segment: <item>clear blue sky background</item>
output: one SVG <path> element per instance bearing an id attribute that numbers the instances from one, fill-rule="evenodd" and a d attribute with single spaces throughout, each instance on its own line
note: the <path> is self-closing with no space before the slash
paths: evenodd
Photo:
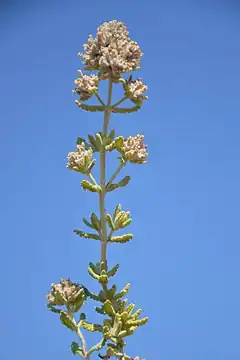
<path id="1" fill-rule="evenodd" d="M 240 5 L 238 1 L 175 0 L 147 1 L 32 1 L 1 1 L 0 16 L 0 58 L 1 174 L 1 266 L 2 284 L 0 301 L 2 313 L 0 324 L 1 339 L 0 358 L 6 360 L 72 359 L 69 347 L 74 335 L 60 325 L 56 316 L 47 311 L 45 297 L 52 281 L 57 282 L 61 276 L 69 276 L 97 291 L 98 286 L 87 275 L 87 262 L 99 260 L 99 244 L 76 237 L 72 232 L 72 228 L 82 228 L 81 218 L 97 208 L 96 195 L 82 192 L 79 185 L 81 177 L 65 169 L 67 152 L 74 150 L 76 136 L 85 136 L 101 128 L 102 115 L 83 113 L 76 107 L 72 93 L 73 83 L 81 64 L 76 54 L 101 22 L 116 19 L 126 22 L 132 37 L 139 42 L 145 54 L 140 75 L 149 86 L 149 100 L 140 112 L 124 117 L 113 116 L 111 126 L 116 128 L 118 134 L 129 135 L 144 132 L 149 148 L 149 163 L 145 166 L 129 166 L 125 174 L 132 174 L 132 182 L 128 188 L 109 194 L 108 208 L 110 212 L 118 201 L 132 211 L 134 240 L 124 246 L 113 246 L 108 250 L 110 265 L 120 262 L 121 266 L 117 279 L 119 287 L 130 281 L 133 285 L 128 299 L 137 303 L 150 318 L 149 324 L 138 331 L 129 341 L 129 354 L 140 355 L 148 360 L 239 360 L 240 356 L 240 292 L 239 288 L 240 266 L 239 258 L 240 246 L 239 214 L 240 206 L 240 173 L 239 166 L 240 106 L 239 97 L 240 71 Z M 117 163 L 111 158 L 110 164 L 112 171 Z M 89 315 L 93 319 L 95 314 L 91 309 Z M 93 342 L 88 335 L 88 344 Z"/>

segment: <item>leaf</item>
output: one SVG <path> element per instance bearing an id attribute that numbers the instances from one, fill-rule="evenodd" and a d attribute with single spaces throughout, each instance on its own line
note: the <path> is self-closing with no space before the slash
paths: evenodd
<path id="1" fill-rule="evenodd" d="M 91 135 L 88 135 L 88 138 L 91 145 L 94 151 L 99 151 L 95 138 Z"/>
<path id="2" fill-rule="evenodd" d="M 103 144 L 101 133 L 96 133 L 95 137 L 96 135 L 96 140 L 97 148 L 100 149 L 102 149 L 100 148 L 104 145 Z"/>
<path id="3" fill-rule="evenodd" d="M 84 356 L 83 352 L 81 348 L 78 344 L 79 343 L 73 342 L 72 342 L 71 346 L 71 350 L 74 355 L 77 355 Z"/>
<path id="4" fill-rule="evenodd" d="M 105 110 L 105 107 L 98 105 L 88 105 L 78 100 L 75 100 L 75 103 L 81 108 L 86 111 L 94 112 L 103 111 Z"/>
<path id="5" fill-rule="evenodd" d="M 87 226 L 95 230 L 95 227 L 91 224 L 84 218 L 83 219 L 83 223 Z"/>
<path id="6" fill-rule="evenodd" d="M 144 317 L 144 318 L 137 320 L 128 320 L 126 323 L 126 325 L 135 326 L 141 326 L 147 323 L 148 321 L 148 317 Z"/>
<path id="7" fill-rule="evenodd" d="M 107 315 L 108 314 L 110 316 L 115 316 L 115 312 L 110 300 L 106 300 L 103 306 L 104 309 Z"/>
<path id="8" fill-rule="evenodd" d="M 113 217 L 113 221 L 117 220 L 116 219 L 116 217 L 121 210 L 121 206 L 122 205 L 118 204 L 115 209 Z"/>
<path id="9" fill-rule="evenodd" d="M 135 305 L 136 304 L 131 303 L 131 305 L 130 303 L 126 309 L 127 312 L 129 316 L 131 316 L 133 309 L 134 311 Z"/>
<path id="10" fill-rule="evenodd" d="M 105 311 L 103 307 L 99 308 L 100 307 L 95 307 L 95 311 L 100 314 L 103 315 L 105 315 Z"/>
<path id="11" fill-rule="evenodd" d="M 81 288 L 77 294 L 74 302 L 74 312 L 78 312 L 83 305 L 85 301 L 87 296 L 86 295 L 85 289 L 83 288 Z"/>
<path id="12" fill-rule="evenodd" d="M 124 140 L 125 139 L 121 136 L 120 136 L 116 138 L 108 145 L 106 145 L 105 149 L 110 152 L 116 149 L 120 150 L 122 147 Z"/>
<path id="13" fill-rule="evenodd" d="M 81 183 L 81 185 L 84 190 L 88 190 L 92 192 L 101 192 L 101 187 L 98 185 L 94 185 L 90 183 L 90 182 L 86 180 L 82 180 Z"/>
<path id="14" fill-rule="evenodd" d="M 55 308 L 52 304 L 48 304 L 47 306 L 49 310 L 53 312 L 54 313 L 61 313 L 62 310 L 60 309 Z"/>
<path id="15" fill-rule="evenodd" d="M 83 232 L 85 231 L 77 230 L 76 229 L 72 231 L 74 232 L 81 237 L 83 237 L 89 239 L 100 240 L 100 238 L 97 234 L 87 233 Z"/>
<path id="16" fill-rule="evenodd" d="M 62 311 L 61 311 L 60 315 L 60 319 L 63 324 L 67 327 L 73 331 L 76 331 L 77 330 L 77 326 L 74 320 L 74 319 L 71 318 L 66 312 Z"/>
<path id="17" fill-rule="evenodd" d="M 92 213 L 91 216 L 91 221 L 92 225 L 97 231 L 101 230 L 100 220 L 98 218 L 95 213 Z"/>
<path id="18" fill-rule="evenodd" d="M 126 295 L 130 288 L 130 283 L 128 283 L 119 293 L 115 295 L 114 299 L 116 299 L 116 300 L 121 298 L 125 296 Z"/>
<path id="19" fill-rule="evenodd" d="M 109 299 L 113 299 L 116 291 L 116 285 L 113 285 L 107 292 L 107 298 Z"/>
<path id="20" fill-rule="evenodd" d="M 115 226 L 112 218 L 110 214 L 106 214 L 106 218 L 109 228 L 114 231 L 115 230 Z"/>
<path id="21" fill-rule="evenodd" d="M 111 131 L 108 136 L 111 140 L 112 142 L 115 136 L 115 130 L 114 129 L 112 130 Z"/>
<path id="22" fill-rule="evenodd" d="M 133 320 L 137 320 L 141 314 L 142 313 L 142 309 L 138 309 L 134 314 L 132 314 L 130 319 Z"/>
<path id="23" fill-rule="evenodd" d="M 128 242 L 129 241 L 133 238 L 133 234 L 123 234 L 125 235 L 111 237 L 111 238 L 108 242 L 124 243 Z"/>
<path id="24" fill-rule="evenodd" d="M 120 266 L 119 264 L 116 264 L 112 269 L 108 271 L 107 275 L 109 276 L 107 277 L 113 277 L 117 272 Z"/>
<path id="25" fill-rule="evenodd" d="M 104 284 L 106 284 L 108 282 L 108 278 L 107 273 L 105 270 L 102 270 L 100 275 L 99 278 L 99 283 Z"/>
<path id="26" fill-rule="evenodd" d="M 138 105 L 135 106 L 130 108 L 115 108 L 113 107 L 111 111 L 114 113 L 124 114 L 129 113 L 135 112 L 139 110 L 140 108 L 140 106 Z"/>
<path id="27" fill-rule="evenodd" d="M 88 331 L 93 332 L 97 332 L 95 331 L 102 332 L 102 326 L 97 324 L 89 323 L 85 321 L 82 321 L 82 327 Z"/>
<path id="28" fill-rule="evenodd" d="M 90 265 L 89 264 L 88 271 L 89 275 L 95 279 L 99 281 L 100 275 L 96 274 Z"/>
<path id="29" fill-rule="evenodd" d="M 127 186 L 131 178 L 130 176 L 125 176 L 122 180 L 115 184 L 113 184 L 107 185 L 106 190 L 108 192 L 112 191 L 118 188 Z"/>

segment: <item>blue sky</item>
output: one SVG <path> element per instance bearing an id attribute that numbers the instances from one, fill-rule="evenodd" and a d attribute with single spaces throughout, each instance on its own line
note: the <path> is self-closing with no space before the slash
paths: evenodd
<path id="1" fill-rule="evenodd" d="M 240 4 L 236 1 L 181 1 L 177 0 L 121 1 L 33 1 L 2 1 L 0 11 L 0 95 L 2 172 L 0 180 L 1 192 L 1 273 L 3 278 L 1 302 L 1 337 L 0 358 L 8 360 L 72 359 L 69 347 L 75 336 L 60 325 L 57 317 L 46 310 L 45 296 L 52 282 L 57 282 L 61 276 L 69 277 L 97 291 L 97 285 L 87 275 L 87 261 L 98 261 L 100 252 L 99 243 L 78 239 L 71 231 L 75 228 L 82 228 L 81 218 L 97 208 L 96 195 L 83 193 L 79 185 L 81 178 L 66 169 L 66 154 L 74 149 L 75 138 L 101 130 L 102 115 L 84 113 L 75 106 L 72 93 L 73 83 L 81 64 L 76 54 L 101 22 L 116 19 L 126 22 L 133 39 L 138 41 L 144 52 L 140 75 L 149 86 L 149 99 L 140 112 L 124 117 L 113 116 L 111 124 L 119 134 L 132 135 L 143 132 L 149 148 L 149 163 L 143 166 L 129 166 L 123 173 L 132 175 L 132 181 L 128 188 L 109 194 L 108 207 L 110 212 L 119 201 L 125 209 L 131 210 L 133 218 L 131 229 L 135 236 L 130 244 L 109 247 L 108 258 L 110 264 L 121 263 L 121 268 L 116 279 L 120 287 L 130 281 L 132 285 L 128 298 L 144 309 L 144 315 L 149 316 L 150 322 L 129 339 L 128 352 L 134 356 L 139 355 L 146 359 L 179 360 L 236 360 L 240 358 L 239 336 L 240 330 L 239 291 L 240 264 L 239 260 L 240 244 L 239 216 L 240 192 L 239 188 L 240 178 L 239 160 L 240 110 L 239 94 L 240 86 Z M 110 158 L 109 165 L 113 171 L 116 165 L 115 159 Z M 88 305 L 90 319 L 94 319 L 94 313 Z M 92 338 L 87 336 L 88 343 L 92 344 Z"/>

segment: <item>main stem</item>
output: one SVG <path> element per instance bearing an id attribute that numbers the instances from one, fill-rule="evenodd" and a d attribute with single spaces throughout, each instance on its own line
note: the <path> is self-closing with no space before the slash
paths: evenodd
<path id="1" fill-rule="evenodd" d="M 102 231 L 101 254 L 101 261 L 105 263 L 105 268 L 107 264 L 106 251 L 107 253 L 107 231 L 105 213 L 105 203 L 106 187 L 105 183 L 106 173 L 106 153 L 104 145 L 101 149 L 100 154 L 100 177 L 101 191 L 99 196 L 100 198 L 100 218 Z M 109 122 L 111 111 L 112 86 L 113 85 L 111 77 L 109 80 L 107 105 L 105 109 L 104 115 L 103 134 L 107 136 Z"/>

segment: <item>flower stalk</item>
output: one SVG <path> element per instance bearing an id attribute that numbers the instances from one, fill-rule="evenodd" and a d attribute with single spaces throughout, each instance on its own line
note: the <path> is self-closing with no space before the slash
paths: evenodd
<path id="1" fill-rule="evenodd" d="M 72 353 L 86 360 L 90 360 L 92 354 L 97 352 L 100 359 L 142 360 L 138 357 L 133 358 L 124 352 L 127 339 L 134 334 L 138 327 L 144 325 L 148 320 L 147 316 L 140 318 L 142 308 L 134 311 L 135 303 L 129 303 L 125 297 L 131 287 L 129 283 L 119 292 L 116 284 L 109 286 L 110 282 L 118 272 L 119 264 L 109 267 L 107 259 L 107 244 L 123 244 L 132 240 L 133 234 L 127 232 L 119 235 L 118 231 L 124 229 L 130 225 L 132 221 L 130 211 L 123 210 L 118 203 L 113 212 L 107 211 L 106 194 L 128 185 L 131 179 L 129 175 L 116 182 L 116 178 L 128 163 L 137 164 L 146 164 L 148 155 L 147 148 L 144 142 L 144 136 L 139 134 L 125 138 L 121 136 L 115 136 L 115 129 L 109 130 L 111 114 L 125 115 L 139 110 L 147 98 L 144 94 L 148 87 L 139 79 L 133 80 L 132 76 L 124 78 L 125 74 L 140 68 L 140 59 L 143 54 L 137 42 L 131 40 L 127 28 L 123 23 L 114 20 L 100 25 L 95 38 L 90 35 L 87 43 L 83 47 L 85 52 L 78 55 L 83 59 L 84 71 L 91 71 L 89 76 L 78 70 L 79 77 L 74 82 L 75 88 L 72 92 L 80 98 L 75 101 L 80 110 L 94 112 L 100 112 L 104 114 L 102 130 L 94 134 L 89 134 L 87 140 L 81 137 L 77 138 L 76 150 L 68 154 L 67 168 L 87 178 L 81 180 L 81 186 L 83 190 L 98 196 L 99 202 L 99 215 L 92 212 L 89 219 L 83 217 L 83 223 L 88 230 L 74 230 L 77 236 L 96 241 L 100 241 L 101 254 L 98 263 L 89 262 L 88 273 L 100 286 L 99 293 L 94 294 L 86 286 L 74 283 L 69 279 L 61 279 L 60 283 L 52 284 L 50 292 L 47 297 L 49 310 L 59 315 L 62 324 L 75 333 L 79 342 L 72 342 L 71 347 Z M 97 302 L 96 312 L 104 316 L 103 321 L 99 324 L 89 321 L 86 314 L 82 312 L 85 302 L 91 300 Z M 107 152 L 116 152 L 120 157 L 120 163 L 106 183 Z M 101 333 L 100 340 L 88 350 L 83 330 L 84 331 Z M 108 81 L 108 87 L 106 104 L 99 92 L 99 85 L 100 81 Z M 112 104 L 113 87 L 121 85 L 124 93 L 119 100 Z M 97 181 L 93 173 L 98 152 L 100 169 L 99 179 Z M 125 108 L 118 106 L 130 99 L 134 106 Z M 97 100 L 97 104 L 87 102 L 93 99 Z"/>
<path id="2" fill-rule="evenodd" d="M 102 190 L 99 195 L 100 209 L 100 217 L 102 234 L 101 253 L 101 261 L 104 262 L 106 268 L 107 264 L 107 231 L 105 215 L 105 200 L 106 190 L 105 186 L 106 168 L 106 151 L 104 146 L 102 146 L 100 152 L 100 178 L 101 180 L 100 185 Z M 108 94 L 107 105 L 105 109 L 104 116 L 103 133 L 106 137 L 107 136 L 108 128 L 111 112 L 112 87 L 113 83 L 111 78 L 109 79 L 108 90 Z"/>

